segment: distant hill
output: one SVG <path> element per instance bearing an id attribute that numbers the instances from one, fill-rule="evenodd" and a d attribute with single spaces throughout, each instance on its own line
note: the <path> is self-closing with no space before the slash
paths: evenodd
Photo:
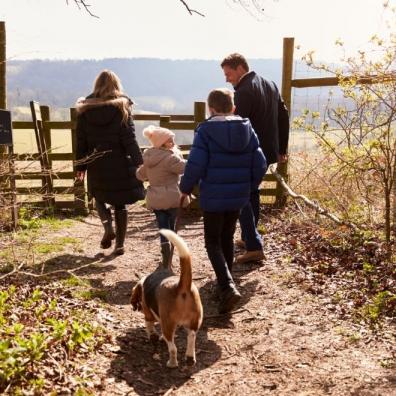
<path id="1" fill-rule="evenodd" d="M 69 107 L 73 107 L 77 98 L 91 94 L 94 79 L 102 69 L 110 69 L 117 73 L 122 81 L 125 91 L 135 102 L 134 112 L 153 112 L 163 114 L 193 114 L 193 101 L 205 101 L 208 94 L 213 88 L 231 86 L 225 82 L 219 61 L 211 60 L 172 60 L 149 58 L 120 59 L 91 60 L 72 60 L 66 61 L 44 60 L 8 61 L 7 69 L 8 108 L 13 110 L 13 120 L 27 120 L 32 118 L 28 106 L 31 99 L 51 107 L 52 119 L 69 119 Z M 291 119 L 301 113 L 302 108 L 309 108 L 316 111 L 321 111 L 327 102 L 328 94 L 327 87 L 293 90 Z M 249 61 L 251 69 L 268 79 L 276 82 L 281 89 L 282 59 L 254 59 Z M 191 143 L 192 138 L 191 132 L 179 132 L 176 139 L 179 144 Z M 136 124 L 138 141 L 145 145 L 145 140 L 141 135 L 141 130 L 147 123 L 140 122 Z M 296 62 L 295 67 L 301 67 L 301 63 Z M 315 76 L 314 71 L 310 76 Z"/>
<path id="2" fill-rule="evenodd" d="M 121 79 L 125 90 L 136 102 L 136 110 L 166 113 L 192 113 L 193 101 L 205 101 L 209 91 L 214 88 L 230 85 L 225 83 L 224 77 L 218 61 L 200 60 L 168 60 L 145 58 L 128 59 L 82 60 L 59 61 L 41 60 L 11 61 L 7 63 L 8 107 L 26 106 L 31 99 L 37 100 L 52 107 L 72 107 L 78 97 L 85 96 L 91 92 L 94 79 L 99 72 L 104 69 L 110 69 L 117 73 Z M 273 80 L 279 85 L 281 78 L 281 60 L 250 60 L 251 68 L 267 78 Z"/>

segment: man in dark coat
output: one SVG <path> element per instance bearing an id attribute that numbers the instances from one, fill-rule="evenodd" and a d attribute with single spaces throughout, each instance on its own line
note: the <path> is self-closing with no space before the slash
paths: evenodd
<path id="1" fill-rule="evenodd" d="M 246 60 L 242 55 L 235 53 L 225 58 L 221 64 L 226 80 L 234 86 L 235 92 L 235 114 L 249 119 L 257 135 L 268 165 L 272 163 L 287 161 L 287 150 L 289 134 L 289 115 L 275 83 L 267 80 L 258 75 L 253 71 L 249 71 L 249 66 Z M 243 245 L 246 249 L 246 253 L 237 257 L 236 262 L 241 263 L 251 261 L 260 261 L 264 258 L 262 241 L 257 229 L 257 225 L 259 217 L 260 202 L 259 189 L 252 192 L 250 202 L 241 210 L 240 221 Z"/>

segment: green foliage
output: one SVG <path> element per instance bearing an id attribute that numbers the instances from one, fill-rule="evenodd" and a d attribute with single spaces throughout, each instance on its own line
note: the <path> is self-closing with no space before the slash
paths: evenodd
<path id="1" fill-rule="evenodd" d="M 107 291 L 103 290 L 95 289 L 91 289 L 89 290 L 82 290 L 76 293 L 75 295 L 86 300 L 91 300 L 97 298 L 101 300 L 106 301 L 107 297 Z"/>
<path id="2" fill-rule="evenodd" d="M 41 376 L 40 369 L 44 364 L 48 364 L 47 360 L 58 354 L 62 357 L 64 349 L 69 357 L 90 351 L 101 345 L 103 330 L 91 324 L 85 311 L 68 310 L 66 303 L 61 304 L 56 298 L 50 298 L 48 291 L 37 288 L 33 290 L 17 290 L 15 286 L 10 286 L 7 290 L 0 290 L 0 392 L 6 389 L 14 394 L 26 392 L 29 388 L 33 395 L 40 392 L 49 394 L 49 389 L 45 392 L 46 382 Z"/>
<path id="3" fill-rule="evenodd" d="M 396 317 L 396 295 L 386 290 L 377 293 L 372 299 L 372 300 L 363 306 L 360 312 L 361 316 L 368 322 L 372 325 L 376 325 L 380 323 L 380 318 L 384 315 Z"/>
<path id="4" fill-rule="evenodd" d="M 263 224 L 258 224 L 257 229 L 258 232 L 262 235 L 266 234 L 268 232 L 266 226 Z"/>
<path id="5" fill-rule="evenodd" d="M 69 287 L 73 287 L 72 293 L 74 297 L 81 298 L 85 300 L 91 300 L 96 298 L 101 300 L 106 301 L 107 295 L 107 291 L 98 289 L 92 288 L 89 282 L 80 278 L 72 276 L 63 281 L 64 285 L 65 284 Z"/>
<path id="6" fill-rule="evenodd" d="M 19 219 L 18 224 L 22 230 L 37 230 L 45 226 L 49 227 L 52 230 L 58 230 L 72 225 L 73 221 L 70 219 L 62 219 L 50 214 L 43 215 L 43 212 L 37 212 L 33 211 L 28 208 L 22 207 L 19 212 Z"/>
<path id="7" fill-rule="evenodd" d="M 369 275 L 375 271 L 375 266 L 373 264 L 366 262 L 364 262 L 363 265 L 363 272 L 367 275 Z"/>

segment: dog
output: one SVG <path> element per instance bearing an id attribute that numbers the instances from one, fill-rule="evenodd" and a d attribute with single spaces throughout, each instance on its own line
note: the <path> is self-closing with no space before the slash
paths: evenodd
<path id="1" fill-rule="evenodd" d="M 131 299 L 133 310 L 143 311 L 146 325 L 146 331 L 150 340 L 154 342 L 158 340 L 158 336 L 154 328 L 154 323 L 159 321 L 162 332 L 162 337 L 167 343 L 169 354 L 169 359 L 166 367 L 174 368 L 178 366 L 177 353 L 174 337 L 177 326 L 184 326 L 188 332 L 187 338 L 186 361 L 188 365 L 194 365 L 196 361 L 195 349 L 196 335 L 202 323 L 203 311 L 201 300 L 197 287 L 192 283 L 192 271 L 190 251 L 183 239 L 171 230 L 161 229 L 160 232 L 175 246 L 180 258 L 180 277 L 173 273 L 170 263 L 166 266 L 161 265 L 152 273 L 138 282 L 132 290 Z"/>

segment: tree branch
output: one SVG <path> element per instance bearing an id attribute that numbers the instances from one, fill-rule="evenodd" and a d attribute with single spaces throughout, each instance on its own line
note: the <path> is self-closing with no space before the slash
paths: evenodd
<path id="1" fill-rule="evenodd" d="M 88 4 L 87 4 L 86 0 L 74 0 L 74 2 L 77 6 L 79 9 L 84 8 L 87 13 L 91 16 L 95 18 L 99 18 L 100 17 L 94 14 L 90 11 L 89 7 L 92 7 Z M 69 4 L 69 0 L 66 0 L 66 4 L 68 5 Z"/>
<path id="2" fill-rule="evenodd" d="M 188 4 L 184 0 L 180 0 L 180 1 L 185 7 L 190 14 L 191 15 L 193 15 L 193 13 L 200 15 L 200 16 L 205 17 L 205 15 L 196 10 L 190 8 Z"/>
<path id="3" fill-rule="evenodd" d="M 1 276 L 0 275 L 0 280 L 1 280 L 13 274 L 23 275 L 35 278 L 39 278 L 56 275 L 57 274 L 65 273 L 76 277 L 78 276 L 74 273 L 82 269 L 86 268 L 90 266 L 99 264 L 103 262 L 104 261 L 100 259 L 80 266 L 72 269 L 67 269 L 53 270 L 55 271 L 36 273 L 23 271 L 19 270 L 23 267 L 24 263 L 20 264 L 19 266 L 15 266 L 13 270 Z"/>
<path id="4" fill-rule="evenodd" d="M 326 217 L 338 224 L 347 226 L 355 231 L 359 231 L 359 227 L 354 224 L 355 223 L 348 222 L 341 220 L 336 216 L 328 212 L 328 210 L 323 208 L 318 204 L 308 199 L 306 196 L 295 193 L 287 184 L 284 179 L 276 170 L 275 165 L 270 165 L 270 170 L 287 194 L 291 196 L 294 199 L 299 199 L 305 202 L 307 205 L 316 210 L 317 213 Z"/>

